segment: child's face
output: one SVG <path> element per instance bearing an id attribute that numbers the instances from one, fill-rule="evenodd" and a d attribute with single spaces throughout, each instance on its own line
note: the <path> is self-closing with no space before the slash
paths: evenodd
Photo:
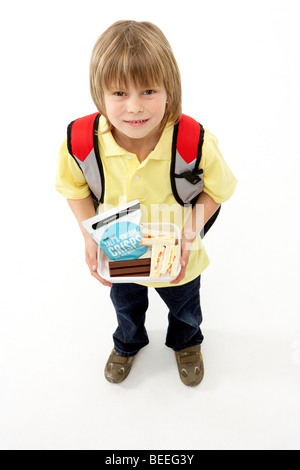
<path id="1" fill-rule="evenodd" d="M 124 89 L 114 85 L 110 90 L 106 90 L 104 94 L 104 98 L 107 116 L 109 120 L 114 127 L 116 131 L 120 132 L 128 138 L 133 139 L 143 139 L 151 136 L 158 132 L 160 124 L 165 114 L 167 95 L 164 85 L 157 86 L 147 89 L 137 88 L 131 85 Z"/>

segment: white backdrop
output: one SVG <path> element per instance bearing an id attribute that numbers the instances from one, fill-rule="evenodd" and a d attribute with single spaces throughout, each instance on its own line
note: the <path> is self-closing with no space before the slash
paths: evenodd
<path id="1" fill-rule="evenodd" d="M 0 449 L 299 449 L 300 413 L 300 360 L 298 214 L 297 190 L 300 170 L 299 117 L 299 16 L 297 0 L 255 0 L 251 2 L 212 0 L 181 1 L 171 0 L 145 2 L 127 1 L 64 0 L 53 4 L 30 0 L 7 3 L 1 13 L 1 155 L 2 159 L 1 202 L 0 391 Z M 220 149 L 238 179 L 238 186 L 232 199 L 225 204 L 218 221 L 204 242 L 212 263 L 202 277 L 203 349 L 206 373 L 203 383 L 193 390 L 180 383 L 172 351 L 163 346 L 168 314 L 155 292 L 150 292 L 151 303 L 147 319 L 150 345 L 141 352 L 128 379 L 117 387 L 105 382 L 103 368 L 112 345 L 111 335 L 115 327 L 115 316 L 109 300 L 109 290 L 92 279 L 85 264 L 81 235 L 65 201 L 54 189 L 57 154 L 70 120 L 95 110 L 89 94 L 88 69 L 91 50 L 100 33 L 118 19 L 150 20 L 162 28 L 172 46 L 182 74 L 184 112 L 193 116 L 218 136 Z"/>

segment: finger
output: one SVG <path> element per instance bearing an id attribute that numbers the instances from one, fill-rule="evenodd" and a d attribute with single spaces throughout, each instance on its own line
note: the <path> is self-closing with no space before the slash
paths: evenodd
<path id="1" fill-rule="evenodd" d="M 96 265 L 92 265 L 92 267 L 90 271 L 93 277 L 94 277 L 104 285 L 110 287 L 112 287 L 112 284 L 101 277 L 99 275 L 97 271 L 97 267 Z"/>
<path id="2" fill-rule="evenodd" d="M 170 282 L 172 283 L 169 284 L 178 284 L 185 276 L 186 271 L 186 267 L 182 267 L 180 272 L 177 277 L 177 278 Z"/>
<path id="3" fill-rule="evenodd" d="M 185 267 L 187 265 L 189 256 L 187 254 L 183 254 L 180 259 L 180 263 L 182 267 Z"/>
<path id="4" fill-rule="evenodd" d="M 180 263 L 182 267 L 186 267 L 188 263 L 190 254 L 190 251 L 188 250 L 182 249 L 180 261 Z"/>

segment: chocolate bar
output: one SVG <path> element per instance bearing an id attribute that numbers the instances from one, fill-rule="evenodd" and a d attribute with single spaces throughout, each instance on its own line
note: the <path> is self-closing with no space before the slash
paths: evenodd
<path id="1" fill-rule="evenodd" d="M 110 275 L 112 277 L 146 277 L 150 275 L 151 258 L 141 258 L 133 260 L 127 261 L 129 260 L 119 261 L 112 261 L 108 263 L 109 267 Z"/>

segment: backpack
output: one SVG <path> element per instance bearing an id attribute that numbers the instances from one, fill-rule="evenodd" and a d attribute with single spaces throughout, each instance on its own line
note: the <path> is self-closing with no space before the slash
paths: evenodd
<path id="1" fill-rule="evenodd" d="M 194 205 L 203 189 L 203 169 L 198 169 L 202 154 L 202 149 L 204 137 L 204 127 L 192 118 L 183 114 L 178 122 L 174 127 L 172 146 L 172 153 L 170 171 L 170 178 L 173 194 L 177 202 L 181 205 Z M 95 207 L 104 201 L 105 183 L 104 173 L 98 143 L 98 137 L 97 133 L 100 116 L 98 112 L 77 119 L 73 121 L 68 125 L 67 132 L 67 140 L 68 150 L 70 154 L 74 159 L 83 173 L 91 191 Z M 220 207 L 205 225 L 200 235 L 203 238 L 206 233 L 215 221 L 220 211 Z"/>

